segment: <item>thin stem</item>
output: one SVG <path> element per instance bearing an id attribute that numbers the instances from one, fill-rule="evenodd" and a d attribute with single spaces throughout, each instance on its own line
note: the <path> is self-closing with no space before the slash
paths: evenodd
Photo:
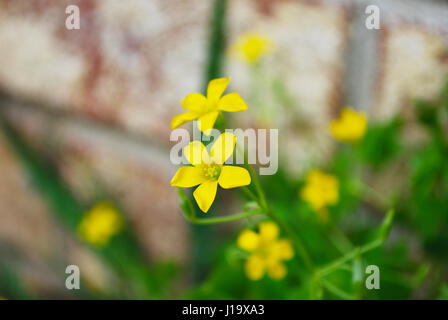
<path id="1" fill-rule="evenodd" d="M 360 247 L 355 248 L 350 252 L 337 259 L 316 271 L 317 277 L 323 277 L 331 273 L 336 270 L 342 265 L 348 261 L 354 258 L 359 254 L 363 254 L 367 252 L 377 248 L 382 245 L 384 241 L 381 239 L 376 239 Z"/>
<path id="2" fill-rule="evenodd" d="M 260 200 L 260 204 L 265 211 L 266 215 L 276 222 L 284 231 L 288 233 L 291 238 L 293 238 L 295 246 L 297 251 L 304 261 L 306 266 L 311 270 L 313 269 L 313 263 L 311 258 L 302 241 L 296 233 L 286 224 L 274 214 L 271 210 L 267 201 L 259 180 L 252 166 L 247 161 L 246 155 L 245 158 L 245 162 L 251 175 L 253 178 L 254 184 L 258 194 Z"/>
<path id="3" fill-rule="evenodd" d="M 329 292 L 338 297 L 345 300 L 352 300 L 353 298 L 350 294 L 338 288 L 332 284 L 328 281 L 324 279 L 322 279 L 322 284 Z"/>
<path id="4" fill-rule="evenodd" d="M 254 211 L 242 212 L 242 213 L 231 215 L 230 216 L 218 217 L 208 218 L 198 219 L 195 217 L 187 217 L 192 223 L 200 225 L 204 225 L 217 224 L 231 222 L 247 218 L 256 214 L 261 213 L 259 209 Z"/>
<path id="5" fill-rule="evenodd" d="M 377 207 L 381 210 L 382 210 L 389 207 L 389 202 L 384 195 L 383 195 L 375 189 L 372 187 L 366 184 L 361 181 L 358 181 L 357 183 L 362 195 L 363 200 L 368 204 L 374 206 L 372 207 Z"/>
<path id="6" fill-rule="evenodd" d="M 354 246 L 351 242 L 340 229 L 338 229 L 336 225 L 332 223 L 329 227 L 328 225 L 328 231 L 327 235 L 330 241 L 332 241 L 334 245 L 342 254 L 346 253 L 354 248 Z"/>
<path id="7" fill-rule="evenodd" d="M 255 186 L 259 199 L 260 205 L 267 211 L 269 211 L 269 207 L 264 193 L 262 189 L 261 184 L 256 173 L 255 172 L 251 164 L 248 163 L 246 155 L 245 156 L 245 163 L 249 171 Z"/>
<path id="8" fill-rule="evenodd" d="M 270 211 L 269 210 L 266 214 L 280 226 L 284 231 L 288 233 L 291 238 L 293 238 L 295 246 L 299 254 L 307 267 L 311 270 L 313 269 L 314 265 L 311 258 L 302 241 L 296 233 L 286 224 L 276 216 Z"/>
<path id="9" fill-rule="evenodd" d="M 259 201 L 255 194 L 248 188 L 247 187 L 243 187 L 241 188 L 242 190 L 249 198 L 258 203 Z"/>

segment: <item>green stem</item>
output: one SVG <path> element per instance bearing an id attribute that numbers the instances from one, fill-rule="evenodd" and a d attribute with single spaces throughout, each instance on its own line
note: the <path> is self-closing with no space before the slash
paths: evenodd
<path id="1" fill-rule="evenodd" d="M 339 230 L 335 224 L 331 223 L 331 224 L 332 225 L 328 226 L 328 231 L 327 235 L 329 239 L 334 245 L 342 254 L 346 253 L 354 248 L 354 246 L 341 230 Z"/>
<path id="2" fill-rule="evenodd" d="M 239 220 L 261 213 L 258 209 L 254 211 L 242 212 L 242 213 L 231 215 L 230 216 L 218 217 L 208 218 L 198 219 L 195 217 L 186 217 L 190 220 L 189 221 L 195 224 L 202 225 L 218 224 L 223 223 L 231 222 Z"/>
<path id="3" fill-rule="evenodd" d="M 323 279 L 322 282 L 322 284 L 329 292 L 338 297 L 345 300 L 352 300 L 353 298 L 350 294 L 338 288 L 332 284 L 328 281 Z"/>
<path id="4" fill-rule="evenodd" d="M 273 220 L 286 232 L 287 232 L 290 237 L 293 238 L 296 249 L 299 254 L 304 262 L 307 268 L 311 270 L 313 269 L 314 265 L 311 258 L 302 241 L 296 233 L 286 224 L 276 216 L 270 211 L 269 211 L 265 213 Z"/>
<path id="5" fill-rule="evenodd" d="M 379 192 L 370 186 L 362 182 L 363 181 L 358 181 L 357 184 L 360 189 L 362 198 L 365 202 L 381 209 L 382 210 L 389 207 L 390 201 L 389 201 Z"/>
<path id="6" fill-rule="evenodd" d="M 246 155 L 244 155 L 245 161 L 245 163 L 251 176 L 253 181 L 259 198 L 259 202 L 262 207 L 263 208 L 267 211 L 270 211 L 269 208 L 266 198 L 257 175 L 254 170 L 251 164 L 248 163 Z"/>
<path id="7" fill-rule="evenodd" d="M 256 189 L 259 197 L 259 202 L 262 207 L 265 211 L 265 214 L 278 224 L 294 241 L 295 246 L 299 254 L 303 260 L 306 266 L 311 270 L 313 269 L 313 263 L 311 258 L 302 241 L 296 233 L 286 224 L 273 213 L 270 208 L 260 182 L 251 164 L 248 163 L 245 155 L 245 162 L 251 175 Z"/>
<path id="8" fill-rule="evenodd" d="M 242 187 L 242 191 L 251 199 L 256 202 L 259 203 L 259 201 L 255 194 L 247 187 Z"/>
<path id="9" fill-rule="evenodd" d="M 376 239 L 360 247 L 355 248 L 355 249 L 330 263 L 320 268 L 316 272 L 317 276 L 321 278 L 331 273 L 350 260 L 354 259 L 358 255 L 363 254 L 377 248 L 382 245 L 384 241 L 381 239 Z"/>

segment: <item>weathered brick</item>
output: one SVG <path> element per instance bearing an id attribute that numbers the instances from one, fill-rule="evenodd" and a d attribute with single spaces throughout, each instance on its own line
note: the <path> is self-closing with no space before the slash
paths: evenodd
<path id="1" fill-rule="evenodd" d="M 4 90 L 51 106 L 56 109 L 72 112 L 117 125 L 133 132 L 137 132 L 167 142 L 171 117 L 180 111 L 180 99 L 189 92 L 200 90 L 203 73 L 202 69 L 206 54 L 206 43 L 211 1 L 192 0 L 168 0 L 146 1 L 142 0 L 116 1 L 82 0 L 68 1 L 21 0 L 17 1 L 1 0 L 0 6 L 0 87 Z M 65 7 L 70 4 L 78 4 L 81 14 L 81 30 L 67 30 L 65 26 Z"/>
<path id="2" fill-rule="evenodd" d="M 64 179 L 79 198 L 88 204 L 110 195 L 128 216 L 149 257 L 157 260 L 162 259 L 183 260 L 188 252 L 188 226 L 180 211 L 175 188 L 171 188 L 169 182 L 175 169 L 169 161 L 168 151 L 144 144 L 133 142 L 117 133 L 107 129 L 94 128 L 66 118 L 55 118 L 35 109 L 12 106 L 5 109 L 7 116 L 34 147 L 53 161 Z"/>
<path id="3" fill-rule="evenodd" d="M 371 107 L 372 113 L 376 119 L 386 119 L 403 112 L 409 117 L 412 113 L 411 104 L 415 98 L 433 98 L 437 96 L 448 72 L 448 6 L 441 3 L 412 1 L 374 1 L 381 10 L 382 23 L 379 38 L 379 50 L 377 66 L 377 76 L 375 82 L 376 96 Z"/>

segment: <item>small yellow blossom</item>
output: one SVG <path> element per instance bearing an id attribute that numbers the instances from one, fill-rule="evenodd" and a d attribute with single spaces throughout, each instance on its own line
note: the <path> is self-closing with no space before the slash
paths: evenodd
<path id="1" fill-rule="evenodd" d="M 339 118 L 331 121 L 330 126 L 330 130 L 333 136 L 337 139 L 343 142 L 355 142 L 361 139 L 364 135 L 366 131 L 367 127 L 367 114 L 364 112 L 357 112 L 349 107 L 345 107 L 342 111 Z"/>
<path id="2" fill-rule="evenodd" d="M 184 148 L 184 154 L 187 159 L 193 166 L 185 166 L 180 168 L 171 180 L 171 186 L 187 188 L 199 185 L 194 192 L 193 195 L 199 207 L 203 212 L 207 212 L 211 206 L 215 198 L 218 184 L 225 189 L 249 185 L 252 181 L 249 173 L 245 168 L 234 166 L 224 165 L 225 161 L 232 155 L 236 142 L 236 137 L 232 134 L 227 132 L 220 135 L 213 145 L 209 154 L 205 146 L 199 141 L 194 141 Z"/>
<path id="3" fill-rule="evenodd" d="M 230 81 L 230 78 L 220 78 L 209 81 L 207 90 L 207 97 L 199 93 L 191 93 L 187 95 L 185 99 L 181 100 L 182 107 L 189 111 L 175 116 L 171 122 L 171 129 L 175 129 L 185 123 L 193 120 L 198 119 L 198 128 L 204 133 L 208 135 L 213 127 L 220 112 L 224 111 L 229 112 L 237 112 L 247 110 L 247 105 L 238 93 L 230 93 L 222 96 Z"/>
<path id="4" fill-rule="evenodd" d="M 235 44 L 231 47 L 231 51 L 236 53 L 240 60 L 250 65 L 257 63 L 260 59 L 262 57 L 270 53 L 273 48 L 273 44 L 271 40 L 267 37 L 263 35 L 254 33 L 247 33 L 239 36 Z"/>
<path id="5" fill-rule="evenodd" d="M 78 227 L 78 233 L 80 237 L 89 243 L 95 246 L 102 247 L 106 245 L 112 237 L 118 233 L 123 228 L 124 222 L 122 217 L 113 205 L 107 202 L 102 202 L 97 204 L 85 214 L 81 222 Z"/>
<path id="6" fill-rule="evenodd" d="M 309 203 L 314 211 L 318 212 L 325 208 L 329 205 L 333 205 L 337 203 L 339 199 L 339 183 L 336 177 L 317 169 L 314 169 L 307 173 L 306 180 L 306 184 L 301 190 L 300 194 L 303 200 Z"/>
<path id="7" fill-rule="evenodd" d="M 261 279 L 266 272 L 272 278 L 278 280 L 286 276 L 287 270 L 282 261 L 290 260 L 294 255 L 294 251 L 289 240 L 283 239 L 278 239 L 279 229 L 277 225 L 271 222 L 263 222 L 259 224 L 259 234 L 249 229 L 243 230 L 238 237 L 237 242 L 238 247 L 251 253 L 246 262 L 245 269 L 248 278 L 255 281 Z"/>

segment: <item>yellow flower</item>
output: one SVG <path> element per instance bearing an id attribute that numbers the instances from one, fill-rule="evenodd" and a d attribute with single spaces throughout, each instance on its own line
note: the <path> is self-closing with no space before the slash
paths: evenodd
<path id="1" fill-rule="evenodd" d="M 329 205 L 332 205 L 337 203 L 339 199 L 339 183 L 336 177 L 317 169 L 314 169 L 307 173 L 306 180 L 306 185 L 302 189 L 300 193 L 302 199 L 309 203 L 312 208 L 317 212 L 325 208 Z"/>
<path id="2" fill-rule="evenodd" d="M 171 186 L 187 188 L 199 185 L 194 192 L 193 195 L 199 207 L 203 212 L 207 212 L 211 206 L 215 198 L 218 184 L 225 189 L 249 185 L 251 182 L 251 177 L 246 169 L 241 167 L 224 165 L 225 161 L 232 155 L 236 141 L 236 137 L 232 134 L 227 132 L 220 135 L 213 145 L 209 154 L 205 146 L 199 141 L 194 141 L 184 148 L 184 154 L 187 159 L 193 166 L 186 166 L 179 168 L 171 181 Z"/>
<path id="3" fill-rule="evenodd" d="M 239 37 L 235 43 L 231 48 L 231 51 L 236 52 L 238 56 L 242 61 L 251 65 L 256 63 L 264 56 L 271 52 L 273 47 L 272 41 L 267 37 L 263 35 L 254 33 L 247 33 L 239 36 Z"/>
<path id="4" fill-rule="evenodd" d="M 117 234 L 122 228 L 124 224 L 123 218 L 119 213 L 114 206 L 107 202 L 102 202 L 97 204 L 85 214 L 81 222 L 78 227 L 78 233 L 80 237 L 89 243 L 95 246 L 102 247 L 106 245 L 109 242 L 110 238 Z"/>
<path id="5" fill-rule="evenodd" d="M 278 226 L 271 222 L 263 222 L 259 224 L 259 233 L 254 232 L 253 230 L 247 229 L 243 230 L 238 237 L 237 242 L 238 247 L 251 253 L 246 262 L 245 269 L 248 278 L 255 281 L 261 279 L 266 272 L 267 272 L 270 277 L 277 280 L 284 278 L 287 272 L 286 268 L 283 263 L 283 261 L 290 260 L 294 255 L 294 251 L 289 240 L 283 239 L 278 239 L 279 231 Z"/>
<path id="6" fill-rule="evenodd" d="M 344 142 L 355 142 L 362 138 L 366 132 L 367 126 L 367 114 L 364 112 L 355 112 L 351 107 L 347 107 L 342 110 L 339 120 L 338 118 L 330 122 L 330 130 L 333 136 L 337 139 Z"/>
<path id="7" fill-rule="evenodd" d="M 184 109 L 188 110 L 188 112 L 177 115 L 172 119 L 171 125 L 171 129 L 175 129 L 185 123 L 193 120 L 198 119 L 198 128 L 204 133 L 208 135 L 213 127 L 219 114 L 221 111 L 232 112 L 246 111 L 248 107 L 238 93 L 230 93 L 222 96 L 231 78 L 220 78 L 209 81 L 207 92 L 207 97 L 198 93 L 191 93 L 187 95 L 185 99 L 181 100 L 181 103 Z"/>

